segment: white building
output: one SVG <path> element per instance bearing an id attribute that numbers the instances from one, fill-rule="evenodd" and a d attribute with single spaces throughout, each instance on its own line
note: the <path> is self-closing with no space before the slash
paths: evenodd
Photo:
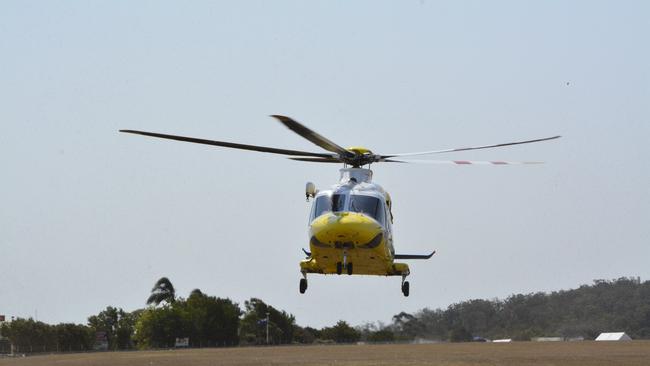
<path id="1" fill-rule="evenodd" d="M 602 333 L 594 340 L 597 341 L 628 341 L 632 339 L 628 336 L 628 335 L 623 332 L 612 332 L 610 333 Z"/>
<path id="2" fill-rule="evenodd" d="M 531 339 L 531 341 L 538 342 L 561 342 L 565 340 L 565 338 L 563 337 L 535 337 Z"/>

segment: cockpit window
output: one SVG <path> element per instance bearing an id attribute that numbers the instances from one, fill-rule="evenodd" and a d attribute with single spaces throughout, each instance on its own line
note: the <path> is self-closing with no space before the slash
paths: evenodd
<path id="1" fill-rule="evenodd" d="M 381 200 L 375 197 L 370 196 L 356 195 L 352 195 L 350 198 L 350 203 L 349 207 L 350 211 L 363 213 L 368 215 L 372 217 L 379 222 L 383 224 L 385 217 L 385 211 Z"/>
<path id="2" fill-rule="evenodd" d="M 335 212 L 343 211 L 344 209 L 346 195 L 334 194 L 331 196 L 321 196 L 316 198 L 314 205 L 314 211 L 312 219 L 321 216 L 323 213 L 332 211 Z"/>
<path id="3" fill-rule="evenodd" d="M 321 196 L 316 198 L 314 205 L 314 209 L 313 218 L 319 217 L 321 215 L 325 212 L 331 211 L 331 201 L 329 196 Z"/>

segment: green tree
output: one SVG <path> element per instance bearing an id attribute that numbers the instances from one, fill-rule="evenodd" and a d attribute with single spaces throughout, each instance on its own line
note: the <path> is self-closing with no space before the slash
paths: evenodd
<path id="1" fill-rule="evenodd" d="M 327 339 L 335 341 L 337 343 L 354 343 L 360 340 L 360 332 L 353 328 L 346 322 L 341 320 L 337 324 L 332 327 L 326 327 L 321 330 L 321 335 L 323 339 Z"/>
<path id="2" fill-rule="evenodd" d="M 143 311 L 136 323 L 135 328 L 135 338 L 138 348 L 144 349 L 151 348 L 163 348 L 174 347 L 176 338 L 183 338 L 188 337 L 191 331 L 190 324 L 179 306 L 166 304 L 157 308 L 149 308 Z"/>
<path id="3" fill-rule="evenodd" d="M 360 340 L 365 342 L 378 343 L 382 343 L 393 342 L 395 339 L 395 335 L 392 328 L 388 326 L 386 326 L 381 322 L 374 323 L 370 322 L 357 327 L 356 328 L 360 335 Z"/>
<path id="4" fill-rule="evenodd" d="M 295 324 L 293 332 L 293 342 L 297 343 L 306 344 L 310 344 L 315 341 L 317 337 L 315 332 L 313 328 L 307 327 L 303 328 Z"/>
<path id="5" fill-rule="evenodd" d="M 395 338 L 394 333 L 388 328 L 384 328 L 379 330 L 371 332 L 368 336 L 368 341 L 370 342 L 379 343 L 394 342 Z"/>
<path id="6" fill-rule="evenodd" d="M 99 313 L 88 318 L 88 325 L 96 332 L 105 332 L 109 343 L 109 349 L 114 350 L 133 349 L 132 335 L 133 336 L 137 319 L 141 311 L 137 311 L 132 313 L 125 312 L 124 310 L 109 306 Z"/>
<path id="7" fill-rule="evenodd" d="M 449 336 L 449 340 L 452 342 L 468 342 L 472 340 L 472 335 L 468 330 L 461 326 L 457 326 L 451 330 Z"/>
<path id="8" fill-rule="evenodd" d="M 252 298 L 245 302 L 245 312 L 240 324 L 240 341 L 245 344 L 266 344 L 266 325 L 267 311 L 269 314 L 269 342 L 273 344 L 290 344 L 293 340 L 293 335 L 295 324 L 295 320 L 294 316 L 284 311 L 280 311 L 266 304 L 261 300 L 256 298 Z"/>
<path id="9" fill-rule="evenodd" d="M 411 314 L 405 312 L 401 312 L 393 317 L 393 326 L 397 335 L 400 340 L 410 340 L 423 335 L 425 327 L 418 317 Z"/>
<path id="10" fill-rule="evenodd" d="M 16 352 L 21 353 L 53 352 L 60 351 L 83 351 L 92 349 L 92 344 L 94 340 L 94 335 L 93 330 L 83 325 L 69 324 L 65 324 L 51 325 L 29 319 L 19 318 L 11 322 L 5 323 L 0 331 L 16 348 Z"/>
<path id="11" fill-rule="evenodd" d="M 192 290 L 191 294 L 190 292 L 190 297 L 198 295 L 204 295 L 202 291 L 201 290 L 197 288 L 197 289 Z"/>
<path id="12" fill-rule="evenodd" d="M 190 338 L 190 346 L 199 347 L 232 346 L 239 343 L 238 331 L 241 311 L 238 305 L 229 299 L 218 298 L 204 294 L 197 289 L 192 292 L 187 300 L 180 298 L 170 304 L 165 304 L 159 307 L 150 307 L 142 312 L 135 325 L 136 340 L 139 348 L 159 348 L 174 347 L 176 338 Z"/>
<path id="13" fill-rule="evenodd" d="M 190 343 L 195 346 L 230 346 L 238 344 L 238 337 L 239 319 L 241 312 L 238 305 L 229 299 L 223 299 L 203 294 L 200 290 L 196 289 L 191 294 L 187 300 L 178 304 L 184 311 L 191 324 Z"/>
<path id="14" fill-rule="evenodd" d="M 147 306 L 153 304 L 157 306 L 164 301 L 169 304 L 173 304 L 176 298 L 175 290 L 170 280 L 166 277 L 161 277 L 155 284 L 151 291 L 151 293 L 146 302 Z"/>
<path id="15" fill-rule="evenodd" d="M 16 347 L 16 351 L 21 353 L 44 352 L 56 349 L 56 334 L 50 325 L 41 322 L 35 321 L 31 318 L 27 319 L 18 318 L 3 327 L 2 334 L 10 340 L 12 344 Z"/>
<path id="16" fill-rule="evenodd" d="M 53 325 L 57 340 L 57 346 L 56 351 L 83 351 L 92 350 L 95 338 L 94 330 L 92 328 L 82 325 L 72 324 L 66 323 L 68 324 L 58 324 L 54 326 Z"/>

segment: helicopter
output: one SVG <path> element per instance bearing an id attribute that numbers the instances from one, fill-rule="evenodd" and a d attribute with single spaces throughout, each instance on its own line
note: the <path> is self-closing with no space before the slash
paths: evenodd
<path id="1" fill-rule="evenodd" d="M 334 274 L 388 276 L 401 276 L 401 292 L 406 298 L 410 294 L 410 283 L 406 279 L 410 274 L 409 265 L 395 260 L 428 260 L 434 255 L 435 251 L 425 254 L 395 254 L 392 232 L 393 219 L 391 195 L 378 184 L 372 181 L 373 173 L 369 165 L 376 163 L 422 163 L 468 165 L 475 164 L 498 165 L 525 164 L 541 164 L 537 162 L 443 160 L 408 160 L 413 156 L 426 155 L 484 149 L 494 148 L 552 140 L 562 137 L 557 136 L 521 141 L 479 146 L 394 154 L 375 154 L 368 148 L 356 146 L 344 148 L 289 117 L 280 115 L 270 115 L 292 131 L 328 152 L 310 152 L 220 141 L 134 130 L 120 130 L 119 132 L 208 145 L 284 155 L 293 160 L 305 162 L 343 164 L 338 182 L 329 189 L 319 191 L 311 181 L 306 184 L 305 195 L 307 201 L 312 200 L 308 230 L 309 250 L 301 249 L 307 257 L 298 264 L 302 277 L 299 282 L 299 293 L 304 294 L 308 288 L 307 274 Z"/>

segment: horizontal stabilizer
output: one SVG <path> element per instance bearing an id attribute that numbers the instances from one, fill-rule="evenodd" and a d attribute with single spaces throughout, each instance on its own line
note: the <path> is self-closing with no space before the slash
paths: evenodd
<path id="1" fill-rule="evenodd" d="M 436 252 L 434 251 L 427 255 L 421 255 L 401 254 L 396 254 L 394 255 L 394 259 L 430 259 Z"/>

